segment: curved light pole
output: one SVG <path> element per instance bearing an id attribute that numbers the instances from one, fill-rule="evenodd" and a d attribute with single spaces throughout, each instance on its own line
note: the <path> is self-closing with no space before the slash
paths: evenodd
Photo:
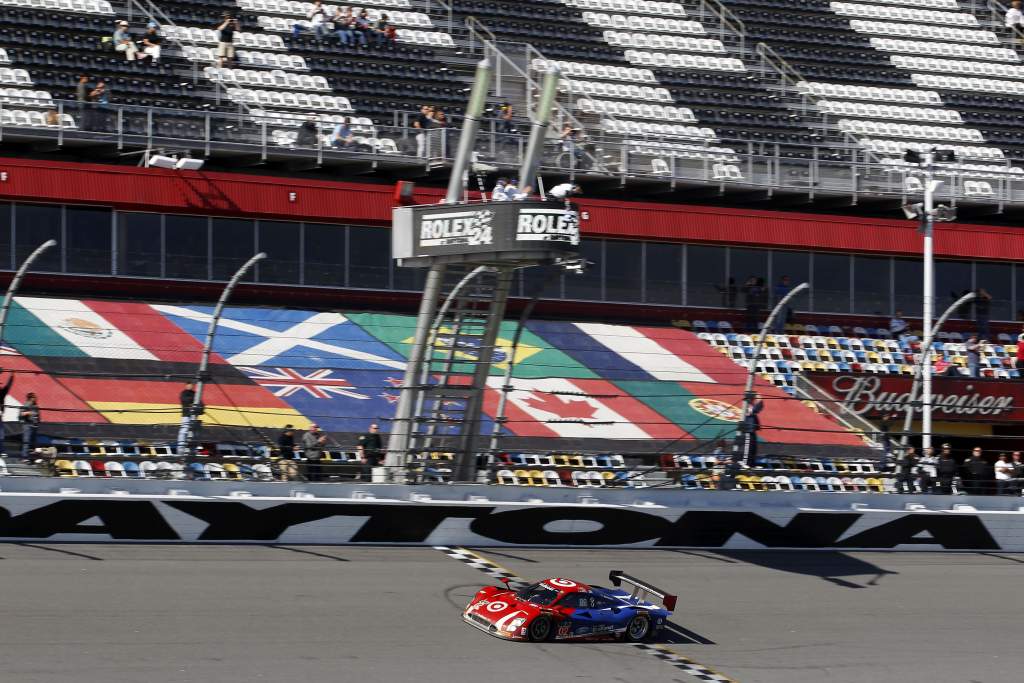
<path id="1" fill-rule="evenodd" d="M 0 345 L 4 336 L 5 326 L 10 306 L 23 278 L 35 260 L 50 248 L 57 245 L 57 241 L 51 239 L 38 246 L 25 260 L 16 272 L 8 287 L 0 312 Z"/>
<path id="2" fill-rule="evenodd" d="M 929 331 L 922 344 L 921 351 L 921 356 L 915 368 L 914 377 L 910 393 L 907 399 L 901 446 L 906 446 L 918 392 L 925 380 L 929 380 L 926 384 L 921 400 L 922 406 L 922 450 L 931 446 L 931 386 L 930 379 L 932 371 L 931 354 L 931 349 L 935 336 L 953 312 L 965 304 L 975 299 L 977 295 L 973 292 L 969 292 L 950 305 Z M 924 419 L 925 414 L 929 418 L 926 423 Z"/>
<path id="3" fill-rule="evenodd" d="M 259 261 L 267 257 L 267 253 L 261 252 L 254 255 L 237 270 L 225 287 L 216 305 L 208 327 L 199 365 L 196 375 L 194 396 L 193 403 L 190 409 L 189 422 L 188 447 L 189 454 L 194 455 L 201 423 L 199 416 L 203 413 L 202 401 L 203 389 L 210 357 L 219 321 L 224 307 L 233 291 L 241 279 L 251 267 Z"/>
<path id="4" fill-rule="evenodd" d="M 769 330 L 779 314 L 795 296 L 810 288 L 809 283 L 805 282 L 794 287 L 782 299 L 778 301 L 766 320 L 759 335 L 753 358 L 748 370 L 743 398 L 743 406 L 739 432 L 745 436 L 742 442 L 742 459 L 745 463 L 748 457 L 751 439 L 756 438 L 749 415 L 754 396 L 753 387 L 757 364 Z"/>

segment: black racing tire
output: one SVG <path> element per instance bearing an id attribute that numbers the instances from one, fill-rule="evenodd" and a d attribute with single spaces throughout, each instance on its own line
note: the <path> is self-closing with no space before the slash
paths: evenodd
<path id="1" fill-rule="evenodd" d="M 550 618 L 546 616 L 539 616 L 530 623 L 527 630 L 527 637 L 532 642 L 543 642 L 549 640 L 553 635 L 554 630 L 552 622 Z"/>
<path id="2" fill-rule="evenodd" d="M 625 639 L 629 642 L 642 642 L 650 637 L 652 630 L 652 625 L 650 617 L 646 614 L 637 614 L 628 622 L 625 633 Z"/>

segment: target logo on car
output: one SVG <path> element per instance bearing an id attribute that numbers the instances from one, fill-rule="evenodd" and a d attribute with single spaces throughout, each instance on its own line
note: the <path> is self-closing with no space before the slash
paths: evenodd
<path id="1" fill-rule="evenodd" d="M 549 579 L 548 583 L 559 588 L 574 588 L 578 585 L 574 582 L 566 579 L 557 578 Z"/>
<path id="2" fill-rule="evenodd" d="M 501 601 L 490 602 L 486 607 L 487 611 L 495 613 L 500 612 L 505 610 L 509 607 L 508 603 Z"/>

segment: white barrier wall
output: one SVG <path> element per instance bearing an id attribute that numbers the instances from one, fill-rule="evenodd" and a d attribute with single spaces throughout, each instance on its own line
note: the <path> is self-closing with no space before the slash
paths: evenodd
<path id="1" fill-rule="evenodd" d="M 82 482 L 78 489 L 53 490 L 53 480 L 6 480 L 0 496 L 0 541 L 241 543 L 625 547 L 659 547 L 744 549 L 777 548 L 1024 551 L 1024 498 L 828 494 L 791 492 L 763 493 L 662 490 L 618 490 L 583 492 L 577 489 L 528 490 L 495 486 L 307 485 L 302 491 L 285 484 L 220 484 L 204 482 L 130 482 L 131 490 L 111 490 L 109 482 Z"/>

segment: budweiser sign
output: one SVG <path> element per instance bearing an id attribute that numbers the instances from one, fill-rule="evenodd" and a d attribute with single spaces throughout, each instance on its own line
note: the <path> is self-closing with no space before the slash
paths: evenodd
<path id="1" fill-rule="evenodd" d="M 1024 388 L 1017 383 L 1004 380 L 984 380 L 945 378 L 933 378 L 932 404 L 934 417 L 951 421 L 973 421 L 982 416 L 993 422 L 1024 422 L 1024 414 L 1015 407 L 1024 401 Z M 905 411 L 912 385 L 912 378 L 869 375 L 810 374 L 809 379 L 835 397 L 851 412 L 868 418 L 879 417 Z M 914 410 L 921 412 L 920 404 Z"/>

